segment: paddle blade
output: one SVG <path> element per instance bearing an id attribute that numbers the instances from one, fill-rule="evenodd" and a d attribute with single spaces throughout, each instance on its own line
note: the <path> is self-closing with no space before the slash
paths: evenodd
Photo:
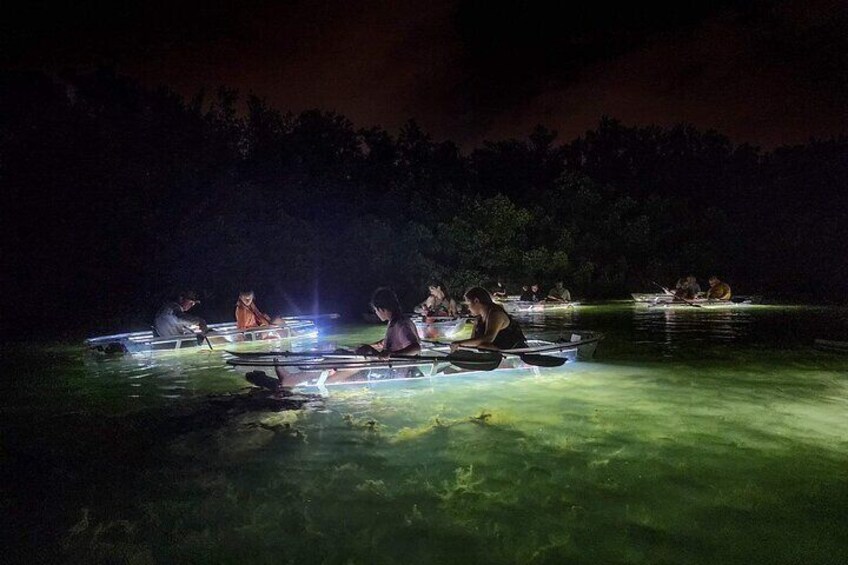
<path id="1" fill-rule="evenodd" d="M 520 355 L 520 359 L 525 363 L 529 365 L 549 368 L 563 366 L 567 361 L 567 359 L 563 357 L 557 357 L 545 355 L 531 354 Z"/>
<path id="2" fill-rule="evenodd" d="M 490 371 L 498 368 L 503 360 L 503 356 L 498 353 L 479 353 L 460 350 L 446 356 L 444 360 L 457 367 L 465 370 L 476 371 Z"/>

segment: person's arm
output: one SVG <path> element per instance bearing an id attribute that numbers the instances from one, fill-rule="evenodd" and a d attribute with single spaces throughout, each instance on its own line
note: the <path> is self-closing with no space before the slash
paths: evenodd
<path id="1" fill-rule="evenodd" d="M 431 295 L 419 306 L 420 313 L 424 316 L 428 316 L 432 309 L 432 305 L 435 298 Z"/>
<path id="2" fill-rule="evenodd" d="M 379 357 L 384 358 L 394 355 L 414 355 L 419 353 L 421 348 L 419 335 L 416 327 L 412 321 L 407 319 L 398 327 L 400 334 L 394 337 L 399 342 L 394 345 L 406 344 L 400 348 L 390 351 L 384 346 L 378 354 Z"/>
<path id="3" fill-rule="evenodd" d="M 238 329 L 248 329 L 247 311 L 241 304 L 237 304 L 235 311 L 236 325 Z"/>
<path id="4" fill-rule="evenodd" d="M 457 317 L 458 315 L 458 310 L 456 301 L 454 299 L 450 299 L 449 303 L 448 312 L 449 316 L 453 317 Z"/>
<path id="5" fill-rule="evenodd" d="M 497 349 L 493 344 L 493 342 L 501 330 L 508 326 L 509 322 L 509 318 L 502 312 L 496 311 L 490 314 L 486 322 L 485 330 L 482 336 L 477 338 L 471 338 L 452 342 L 451 347 L 452 352 L 457 350 L 461 346 L 479 347 L 489 349 Z"/>
<path id="6" fill-rule="evenodd" d="M 252 309 L 260 326 L 269 325 L 271 324 L 271 318 L 260 310 L 253 303 Z"/>
<path id="7" fill-rule="evenodd" d="M 356 348 L 355 352 L 360 355 L 377 355 L 381 353 L 384 349 L 384 344 L 385 340 L 382 339 L 378 341 L 371 344 L 364 344 Z"/>
<path id="8" fill-rule="evenodd" d="M 549 301 L 562 302 L 564 298 L 555 295 L 555 291 L 551 290 L 553 291 L 549 291 L 548 295 L 545 299 Z"/>
<path id="9" fill-rule="evenodd" d="M 208 327 L 206 321 L 202 318 L 187 313 L 183 311 L 175 312 L 175 316 L 180 320 L 188 324 L 193 325 L 200 326 L 201 332 L 205 333 L 208 331 Z"/>
<path id="10" fill-rule="evenodd" d="M 402 355 L 416 355 L 421 351 L 420 343 L 411 343 L 403 348 L 399 350 L 392 352 L 388 352 L 384 351 L 380 353 L 381 356 Z"/>

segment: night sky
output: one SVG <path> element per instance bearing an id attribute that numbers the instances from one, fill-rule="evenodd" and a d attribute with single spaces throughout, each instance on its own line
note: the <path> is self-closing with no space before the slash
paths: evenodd
<path id="1" fill-rule="evenodd" d="M 392 129 L 412 117 L 438 139 L 450 138 L 469 148 L 484 140 L 526 135 L 538 122 L 559 131 L 566 141 L 594 126 L 603 114 L 621 119 L 627 125 L 688 123 L 722 132 L 738 142 L 749 142 L 766 148 L 844 133 L 848 119 L 848 2 L 817 0 L 770 2 L 695 1 L 666 4 L 631 3 L 629 8 L 603 0 L 575 4 L 557 12 L 546 4 L 458 1 L 332 2 L 324 1 L 260 2 L 242 2 L 30 3 L 3 12 L 0 64 L 5 69 L 39 69 L 59 74 L 107 65 L 151 85 L 165 84 L 187 96 L 222 85 L 257 94 L 282 111 L 316 108 L 339 111 L 359 126 L 378 125 Z"/>

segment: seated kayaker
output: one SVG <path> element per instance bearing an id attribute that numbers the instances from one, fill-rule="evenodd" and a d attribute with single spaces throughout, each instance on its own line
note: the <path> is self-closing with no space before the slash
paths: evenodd
<path id="1" fill-rule="evenodd" d="M 530 288 L 531 300 L 535 302 L 541 302 L 544 298 L 542 292 L 538 283 L 534 283 L 536 284 L 532 284 Z"/>
<path id="2" fill-rule="evenodd" d="M 530 301 L 531 299 L 530 287 L 527 285 L 522 285 L 521 290 L 521 292 L 519 296 L 519 300 L 522 301 Z"/>
<path id="3" fill-rule="evenodd" d="M 541 294 L 539 284 L 532 284 L 527 290 L 523 292 L 520 298 L 521 301 L 532 302 L 539 302 L 544 299 Z"/>
<path id="4" fill-rule="evenodd" d="M 709 279 L 709 283 L 710 287 L 706 294 L 706 298 L 714 300 L 731 300 L 732 295 L 730 286 L 726 283 L 721 281 L 715 276 L 711 276 Z"/>
<path id="5" fill-rule="evenodd" d="M 549 301 L 560 302 L 571 302 L 571 296 L 569 290 L 564 287 L 564 283 L 562 281 L 558 281 L 553 289 L 549 291 L 546 299 Z"/>
<path id="6" fill-rule="evenodd" d="M 372 309 L 380 320 L 387 323 L 387 327 L 385 337 L 377 342 L 360 346 L 355 351 L 357 355 L 375 356 L 383 358 L 388 357 L 392 354 L 403 355 L 417 355 L 421 350 L 420 341 L 415 324 L 403 312 L 396 295 L 391 289 L 383 287 L 377 289 L 372 296 L 371 303 Z M 362 369 L 334 369 L 326 382 L 343 382 L 355 377 Z M 283 388 L 285 382 L 290 381 L 294 376 L 283 367 L 277 366 L 275 370 L 279 383 L 278 387 Z"/>
<path id="7" fill-rule="evenodd" d="M 494 299 L 502 299 L 507 297 L 507 291 L 504 285 L 500 281 L 496 282 L 491 291 L 491 294 Z"/>
<path id="8" fill-rule="evenodd" d="M 702 292 L 695 276 L 690 275 L 685 278 L 682 285 L 677 288 L 675 292 L 675 298 L 690 300 L 694 299 Z"/>
<path id="9" fill-rule="evenodd" d="M 270 316 L 262 312 L 256 305 L 254 291 L 245 291 L 240 293 L 235 309 L 236 324 L 238 329 L 246 329 L 271 325 L 280 320 L 272 320 Z"/>
<path id="10" fill-rule="evenodd" d="M 451 344 L 451 351 L 455 351 L 462 346 L 468 346 L 499 350 L 521 348 L 527 346 L 525 337 L 518 323 L 509 316 L 502 307 L 494 302 L 488 291 L 481 287 L 473 287 L 465 293 L 465 299 L 472 314 L 478 318 L 471 338 L 463 340 L 456 341 Z"/>
<path id="11" fill-rule="evenodd" d="M 430 293 L 426 300 L 421 304 L 418 310 L 425 318 L 444 317 L 456 317 L 458 313 L 458 309 L 456 303 L 450 296 L 444 283 L 438 281 L 434 281 L 427 285 Z"/>
<path id="12" fill-rule="evenodd" d="M 206 321 L 199 317 L 187 314 L 190 309 L 201 302 L 193 291 L 186 291 L 181 293 L 177 301 L 166 302 L 157 312 L 154 322 L 154 329 L 157 335 L 161 337 L 196 334 L 199 330 L 203 336 L 209 331 Z"/>
<path id="13" fill-rule="evenodd" d="M 377 289 L 374 293 L 371 300 L 371 306 L 374 312 L 382 322 L 387 322 L 387 327 L 385 337 L 379 341 L 372 344 L 362 345 L 355 351 L 362 355 L 378 355 L 384 357 L 394 354 L 414 355 L 420 351 L 420 339 L 415 324 L 403 313 L 396 295 L 391 289 L 383 287 Z"/>

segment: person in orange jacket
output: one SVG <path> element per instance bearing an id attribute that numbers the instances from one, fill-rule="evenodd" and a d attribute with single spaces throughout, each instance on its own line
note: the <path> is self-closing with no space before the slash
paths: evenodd
<path id="1" fill-rule="evenodd" d="M 243 291 L 239 295 L 235 310 L 236 323 L 238 329 L 247 329 L 271 325 L 273 322 L 270 316 L 264 313 L 256 306 L 255 302 L 254 291 Z"/>

